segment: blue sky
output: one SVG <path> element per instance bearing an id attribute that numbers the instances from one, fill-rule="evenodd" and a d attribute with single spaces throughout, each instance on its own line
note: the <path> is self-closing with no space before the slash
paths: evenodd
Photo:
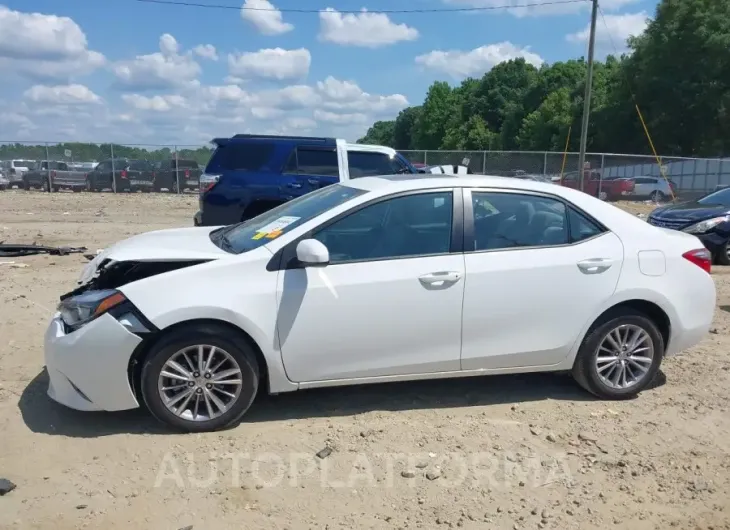
<path id="1" fill-rule="evenodd" d="M 209 9 L 137 2 L 133 0 L 0 0 L 0 129 L 0 140 L 84 141 L 167 144 L 201 144 L 213 137 L 242 132 L 330 135 L 356 140 L 375 119 L 392 119 L 403 107 L 421 102 L 430 83 L 437 79 L 457 83 L 466 76 L 480 76 L 501 61 L 520 56 L 537 65 L 585 55 L 589 2 L 528 8 L 452 13 L 377 14 L 378 9 L 439 9 L 517 5 L 549 0 L 328 0 L 196 0 L 200 3 L 253 7 L 259 10 Z M 658 0 L 601 0 L 606 22 L 599 18 L 597 40 L 599 57 L 613 51 L 613 43 L 622 48 L 628 35 L 642 31 Z M 290 13 L 286 9 L 328 10 L 323 13 Z M 369 12 L 342 13 L 366 8 Z"/>

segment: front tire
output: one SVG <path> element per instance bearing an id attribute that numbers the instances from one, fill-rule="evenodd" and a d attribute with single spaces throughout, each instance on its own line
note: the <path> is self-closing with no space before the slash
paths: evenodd
<path id="1" fill-rule="evenodd" d="M 629 310 L 622 313 L 609 314 L 588 333 L 579 350 L 572 372 L 575 379 L 582 387 L 599 398 L 611 400 L 627 399 L 635 396 L 650 384 L 659 370 L 664 353 L 665 344 L 662 336 L 654 322 L 640 312 Z"/>
<path id="2" fill-rule="evenodd" d="M 141 388 L 145 403 L 154 417 L 178 430 L 190 432 L 203 432 L 223 429 L 237 422 L 249 408 L 258 390 L 260 370 L 254 352 L 243 337 L 238 337 L 227 328 L 213 325 L 199 325 L 173 331 L 154 346 L 143 365 L 141 379 Z"/>
<path id="3" fill-rule="evenodd" d="M 652 201 L 657 203 L 662 202 L 666 199 L 664 195 L 661 191 L 657 190 L 655 190 L 655 191 L 651 193 L 650 198 Z"/>

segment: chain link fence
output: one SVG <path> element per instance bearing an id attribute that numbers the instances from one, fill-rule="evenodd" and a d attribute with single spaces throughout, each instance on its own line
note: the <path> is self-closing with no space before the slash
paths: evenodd
<path id="1" fill-rule="evenodd" d="M 587 153 L 585 169 L 601 182 L 621 178 L 638 179 L 647 183 L 665 177 L 670 180 L 681 195 L 691 197 L 702 195 L 730 185 L 730 158 L 720 159 L 669 157 L 660 157 L 664 176 L 654 156 L 604 153 Z M 473 173 L 503 176 L 535 176 L 556 181 L 565 178 L 575 177 L 578 173 L 578 153 L 511 151 L 423 151 L 400 151 L 404 156 L 414 163 L 429 165 L 455 164 L 468 166 Z"/>
<path id="2" fill-rule="evenodd" d="M 31 190 L 58 191 L 65 189 L 94 192 L 156 192 L 181 193 L 198 190 L 200 177 L 213 151 L 212 147 L 197 145 L 103 144 L 89 143 L 0 142 L 0 172 L 9 182 L 9 186 Z"/>
<path id="3" fill-rule="evenodd" d="M 213 151 L 212 145 L 172 145 L 85 143 L 0 142 L 0 172 L 9 180 L 11 186 L 29 189 L 89 191 L 185 193 L 198 190 L 198 180 Z M 467 165 L 473 173 L 503 176 L 531 176 L 546 180 L 575 179 L 578 174 L 578 153 L 511 151 L 400 151 L 412 163 L 430 165 Z M 683 197 L 699 196 L 730 185 L 730 159 L 660 157 L 664 174 L 674 185 L 674 189 Z M 607 180 L 629 178 L 638 182 L 663 180 L 659 165 L 653 156 L 603 153 L 587 153 L 585 174 L 599 180 L 599 187 Z"/>

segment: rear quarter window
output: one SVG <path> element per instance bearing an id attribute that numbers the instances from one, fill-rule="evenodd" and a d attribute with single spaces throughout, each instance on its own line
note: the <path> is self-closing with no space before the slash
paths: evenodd
<path id="1" fill-rule="evenodd" d="M 274 149 L 274 145 L 270 143 L 259 142 L 253 143 L 238 143 L 232 142 L 217 148 L 212 157 L 208 167 L 215 171 L 225 170 L 232 171 L 258 171 L 268 164 L 273 154 Z"/>

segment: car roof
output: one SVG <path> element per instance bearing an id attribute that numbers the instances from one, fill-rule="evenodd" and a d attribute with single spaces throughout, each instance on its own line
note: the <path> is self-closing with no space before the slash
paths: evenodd
<path id="1" fill-rule="evenodd" d="M 383 191 L 392 192 L 434 188 L 453 187 L 489 187 L 552 193 L 556 193 L 556 188 L 562 192 L 572 190 L 550 183 L 546 183 L 525 179 L 518 179 L 511 177 L 484 175 L 427 174 L 405 174 L 358 178 L 348 181 L 346 185 L 368 191 Z"/>

